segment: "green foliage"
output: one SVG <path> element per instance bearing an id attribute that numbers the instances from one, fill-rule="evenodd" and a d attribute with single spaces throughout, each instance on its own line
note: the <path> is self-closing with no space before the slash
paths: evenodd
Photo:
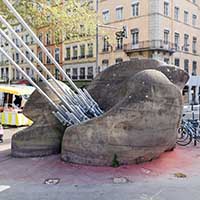
<path id="1" fill-rule="evenodd" d="M 66 1 L 60 0 L 53 0 L 49 1 L 45 0 L 28 0 L 30 1 L 24 0 L 13 1 L 13 5 L 15 8 L 25 20 L 32 28 L 36 29 L 48 26 L 52 31 L 62 34 L 63 40 L 67 40 L 76 39 L 83 37 L 92 36 L 95 34 L 96 24 L 96 16 L 95 11 L 91 9 L 88 3 L 83 3 L 79 0 L 70 0 Z M 0 0 L 0 14 L 4 16 L 8 20 L 12 21 L 12 23 L 16 23 L 13 16 L 8 10 L 4 4 L 2 0 Z"/>
<path id="2" fill-rule="evenodd" d="M 115 153 L 112 161 L 112 165 L 110 166 L 115 167 L 119 167 L 120 165 L 119 160 L 118 162 L 118 158 L 116 154 Z"/>

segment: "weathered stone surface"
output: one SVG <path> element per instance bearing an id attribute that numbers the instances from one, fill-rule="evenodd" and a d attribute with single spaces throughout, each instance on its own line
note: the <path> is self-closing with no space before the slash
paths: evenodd
<path id="1" fill-rule="evenodd" d="M 83 164 L 96 165 L 112 165 L 113 159 L 117 157 L 117 162 L 124 164 L 139 163 L 151 160 L 158 157 L 161 153 L 175 148 L 176 138 L 176 130 L 180 120 L 182 109 L 182 101 L 181 90 L 188 79 L 188 75 L 182 70 L 173 66 L 162 66 L 163 64 L 153 60 L 141 60 L 137 59 L 132 61 L 123 63 L 118 65 L 112 66 L 100 74 L 91 84 L 89 88 L 89 92 L 96 100 L 102 108 L 106 111 L 102 117 L 95 118 L 80 125 L 70 127 L 66 129 L 63 139 L 61 157 L 64 161 Z"/>
<path id="2" fill-rule="evenodd" d="M 26 129 L 19 132 L 12 137 L 12 156 L 21 157 L 31 157 L 44 156 L 52 154 L 60 153 L 61 149 L 61 142 L 65 128 L 60 123 L 52 113 L 54 109 L 49 102 L 36 91 L 32 95 L 24 107 L 23 113 L 35 123 Z M 52 98 L 55 103 L 60 103 L 59 99 L 41 82 L 41 88 L 45 91 L 48 96 Z"/>

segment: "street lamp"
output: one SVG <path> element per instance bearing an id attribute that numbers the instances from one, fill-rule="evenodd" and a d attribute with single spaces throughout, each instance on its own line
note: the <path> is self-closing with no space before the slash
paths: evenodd
<path id="1" fill-rule="evenodd" d="M 195 93 L 193 89 L 191 90 L 192 100 L 191 108 L 192 112 L 192 120 L 194 120 L 194 108 L 193 110 L 194 102 L 194 94 L 195 96 L 194 92 Z"/>
<path id="2" fill-rule="evenodd" d="M 96 0 L 96 12 L 97 16 L 96 21 L 97 22 L 96 27 L 96 72 L 98 72 L 98 64 L 99 66 L 98 62 L 98 57 L 99 59 L 98 55 L 99 49 L 98 37 L 99 31 L 98 22 L 98 18 L 99 4 L 99 0 Z"/>

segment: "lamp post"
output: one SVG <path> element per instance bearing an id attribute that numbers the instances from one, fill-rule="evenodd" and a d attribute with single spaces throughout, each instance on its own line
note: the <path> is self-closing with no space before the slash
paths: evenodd
<path id="1" fill-rule="evenodd" d="M 194 107 L 193 109 L 194 103 L 194 90 L 191 90 L 192 100 L 191 108 L 192 112 L 192 120 L 194 120 Z"/>
<path id="2" fill-rule="evenodd" d="M 199 100 L 198 102 L 198 106 L 199 110 L 198 108 L 199 114 L 199 123 L 200 121 L 200 90 L 198 96 L 199 97 L 198 100 Z"/>
<path id="3" fill-rule="evenodd" d="M 98 68 L 99 62 L 98 64 L 99 55 L 98 57 L 99 47 L 98 37 L 99 33 L 98 20 L 99 3 L 99 0 L 96 0 L 96 12 L 97 16 L 96 21 L 96 71 L 98 74 Z"/>

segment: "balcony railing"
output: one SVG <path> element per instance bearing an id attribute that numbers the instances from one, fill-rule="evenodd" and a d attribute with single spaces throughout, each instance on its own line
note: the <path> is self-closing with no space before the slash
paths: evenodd
<path id="1" fill-rule="evenodd" d="M 73 58 L 72 56 L 72 60 L 77 60 L 78 58 L 78 56 L 74 56 Z"/>
<path id="2" fill-rule="evenodd" d="M 85 59 L 85 55 L 81 55 L 80 54 L 79 59 Z"/>
<path id="3" fill-rule="evenodd" d="M 71 59 L 70 57 L 65 57 L 65 61 L 67 61 Z"/>
<path id="4" fill-rule="evenodd" d="M 76 75 L 72 75 L 72 79 L 75 80 L 79 79 L 78 78 L 78 76 Z"/>
<path id="5" fill-rule="evenodd" d="M 84 80 L 86 76 L 84 75 L 80 75 L 79 78 L 80 80 Z"/>
<path id="6" fill-rule="evenodd" d="M 87 58 L 91 58 L 95 55 L 92 54 L 89 54 L 88 53 Z"/>
<path id="7" fill-rule="evenodd" d="M 87 75 L 87 79 L 93 79 L 93 75 L 91 74 L 92 75 Z"/>
<path id="8" fill-rule="evenodd" d="M 117 46 L 115 47 L 115 51 L 123 50 L 123 45 L 119 46 Z"/>
<path id="9" fill-rule="evenodd" d="M 164 40 L 152 40 L 150 41 L 143 41 L 136 44 L 128 44 L 124 45 L 124 49 L 127 53 L 129 52 L 145 50 L 158 50 L 167 51 L 171 53 L 174 53 L 176 48 L 175 44 L 174 43 L 166 42 L 162 41 Z"/>

